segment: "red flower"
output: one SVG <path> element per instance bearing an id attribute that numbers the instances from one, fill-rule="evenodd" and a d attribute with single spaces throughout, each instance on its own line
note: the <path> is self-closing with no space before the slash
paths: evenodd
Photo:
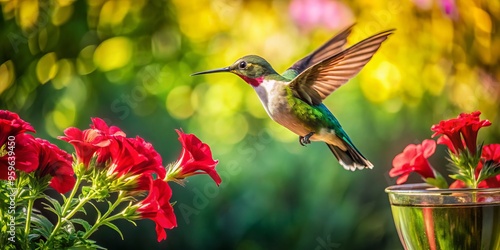
<path id="1" fill-rule="evenodd" d="M 165 229 L 171 229 L 177 226 L 177 223 L 173 208 L 169 201 L 172 195 L 172 191 L 167 182 L 166 182 L 161 179 L 155 179 L 151 184 L 149 193 L 147 197 L 139 203 L 139 207 L 137 211 L 142 218 L 146 219 L 150 219 L 155 222 L 156 226 L 157 238 L 158 242 L 167 238 L 166 234 Z"/>
<path id="2" fill-rule="evenodd" d="M 500 144 L 490 144 L 483 147 L 482 155 L 482 159 L 484 162 L 491 161 L 499 165 L 497 168 L 500 167 L 500 149 Z M 500 174 L 495 176 L 487 179 L 482 182 L 481 182 L 479 186 L 482 187 L 489 188 L 500 187 Z M 480 163 L 481 166 L 478 167 L 482 168 L 482 163 Z"/>
<path id="3" fill-rule="evenodd" d="M 0 179 L 8 179 L 9 174 L 15 177 L 14 171 L 9 171 L 9 167 L 27 172 L 33 172 L 37 167 L 37 156 L 30 141 L 31 141 L 33 137 L 25 132 L 35 132 L 34 128 L 28 123 L 23 120 L 15 113 L 5 110 L 0 110 Z"/>
<path id="4" fill-rule="evenodd" d="M 91 118 L 92 122 L 93 123 L 89 126 L 93 129 L 94 129 L 98 130 L 103 136 L 110 136 L 108 135 L 126 137 L 126 134 L 119 128 L 115 126 L 108 126 L 105 121 L 100 118 Z"/>
<path id="5" fill-rule="evenodd" d="M 435 132 L 432 136 L 433 138 L 438 135 L 446 136 L 451 142 L 452 147 L 449 147 L 451 151 L 457 153 L 463 150 L 464 148 L 461 137 L 460 132 L 463 125 L 463 121 L 458 119 L 450 119 L 448 120 L 442 121 L 438 124 L 431 126 L 431 130 Z"/>
<path id="6" fill-rule="evenodd" d="M 34 128 L 28 123 L 23 120 L 15 113 L 11 112 L 7 110 L 0 110 L 0 146 L 4 145 L 7 140 L 9 136 L 15 136 L 22 133 L 29 132 L 35 132 Z"/>
<path id="7" fill-rule="evenodd" d="M 483 127 L 490 126 L 491 122 L 487 120 L 480 120 L 479 117 L 481 113 L 480 111 L 476 111 L 469 114 L 463 113 L 459 115 L 459 119 L 461 119 L 463 123 L 463 127 L 461 128 L 461 132 L 466 145 L 469 151 L 474 155 L 476 154 L 477 146 L 476 142 L 477 138 L 478 130 Z"/>
<path id="8" fill-rule="evenodd" d="M 59 136 L 58 138 L 67 142 L 73 145 L 79 163 L 83 163 L 87 167 L 95 152 L 102 147 L 109 145 L 109 140 L 102 141 L 97 138 L 103 138 L 99 136 L 98 130 L 93 129 L 89 129 L 82 131 L 73 127 L 69 127 L 64 132 L 65 136 Z"/>
<path id="9" fill-rule="evenodd" d="M 100 136 L 95 139 L 100 142 L 102 147 L 97 152 L 98 156 L 97 161 L 99 163 L 103 163 L 107 161 L 111 156 L 110 149 L 107 144 L 105 145 L 104 143 L 110 143 L 118 137 L 126 137 L 126 134 L 119 128 L 115 126 L 108 126 L 105 121 L 99 118 L 91 118 L 92 122 L 90 126 L 91 129 L 97 130 Z"/>
<path id="10" fill-rule="evenodd" d="M 104 163 L 110 158 L 109 146 L 112 139 L 117 136 L 126 137 L 125 133 L 115 126 L 108 127 L 106 123 L 101 118 L 92 118 L 91 128 L 82 131 L 77 128 L 71 127 L 64 131 L 65 136 L 60 136 L 59 139 L 66 141 L 74 146 L 78 162 L 82 163 L 87 167 L 92 157 L 96 154 L 97 156 L 97 163 Z"/>
<path id="11" fill-rule="evenodd" d="M 129 138 L 119 136 L 111 141 L 110 150 L 111 158 L 112 160 L 108 170 L 108 174 L 116 173 L 118 177 L 126 175 L 132 176 L 136 175 L 140 175 L 139 179 L 148 178 L 153 174 L 157 174 L 159 179 L 163 179 L 166 174 L 165 168 L 162 165 L 162 159 L 161 157 L 151 144 L 145 141 L 141 137 Z M 137 190 L 147 190 L 149 187 L 142 184 L 147 183 L 143 180 L 139 180 Z"/>
<path id="12" fill-rule="evenodd" d="M 71 155 L 57 147 L 57 146 L 45 140 L 39 138 L 35 138 L 34 141 L 38 147 L 39 165 L 34 175 L 42 178 L 48 175 L 52 176 L 50 182 L 50 186 L 60 193 L 65 193 L 72 189 L 76 181 L 71 163 L 72 159 Z"/>
<path id="13" fill-rule="evenodd" d="M 482 157 L 485 161 L 489 161 L 489 160 L 493 161 L 497 163 L 500 163 L 500 144 L 490 144 L 484 146 L 482 152 Z"/>
<path id="14" fill-rule="evenodd" d="M 442 136 L 437 139 L 437 144 L 439 144 L 447 146 L 450 151 L 454 154 L 456 155 L 460 153 L 456 151 L 454 146 L 450 139 L 446 136 Z M 463 141 L 462 144 L 463 146 Z"/>
<path id="15" fill-rule="evenodd" d="M 456 118 L 451 119 L 442 121 L 438 124 L 432 126 L 431 130 L 435 132 L 432 136 L 442 135 L 446 137 L 451 141 L 451 146 L 449 142 L 441 140 L 441 143 L 446 144 L 449 148 L 454 154 L 458 154 L 465 149 L 464 144 L 470 152 L 475 156 L 477 149 L 477 136 L 478 130 L 482 127 L 490 126 L 492 124 L 487 120 L 480 120 L 479 117 L 481 113 L 480 111 L 476 111 L 469 114 L 462 113 Z M 439 139 L 437 143 L 440 143 Z"/>
<path id="16" fill-rule="evenodd" d="M 0 157 L 0 179 L 8 180 L 9 175 L 16 177 L 14 171 L 9 171 L 9 166 L 11 166 L 16 170 L 20 170 L 29 173 L 36 170 L 38 166 L 38 157 L 37 148 L 34 142 L 34 139 L 32 135 L 23 133 L 15 136 L 13 140 L 9 140 L 3 145 L 6 145 L 2 154 L 0 151 L 0 155 L 5 154 Z M 11 155 L 9 155 L 9 151 L 12 151 Z M 11 143 L 9 147 L 9 142 Z"/>
<path id="17" fill-rule="evenodd" d="M 217 165 L 218 161 L 213 159 L 210 147 L 199 139 L 193 134 L 186 134 L 180 130 L 176 130 L 179 136 L 179 140 L 182 145 L 182 151 L 178 160 L 176 164 L 180 170 L 174 170 L 175 174 L 175 178 L 182 179 L 189 176 L 199 174 L 206 173 L 219 185 L 222 181 L 215 169 L 216 164 Z"/>
<path id="18" fill-rule="evenodd" d="M 424 140 L 420 145 L 412 144 L 408 145 L 401 154 L 397 155 L 393 160 L 393 167 L 388 174 L 392 177 L 400 176 L 397 180 L 397 184 L 401 184 L 407 181 L 408 176 L 411 172 L 415 172 L 421 175 L 424 179 L 429 178 L 435 178 L 435 174 L 433 169 L 427 159 L 435 153 L 436 143 L 432 140 Z"/>

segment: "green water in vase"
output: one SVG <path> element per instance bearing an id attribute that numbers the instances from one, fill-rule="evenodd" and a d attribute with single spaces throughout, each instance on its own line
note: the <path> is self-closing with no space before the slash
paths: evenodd
<path id="1" fill-rule="evenodd" d="M 422 250 L 426 249 L 433 250 L 500 250 L 500 204 L 496 203 L 491 205 L 485 204 L 479 206 L 475 205 L 461 205 L 439 206 L 434 207 L 422 205 L 416 206 L 402 206 L 393 204 L 391 207 L 395 223 L 399 236 L 404 248 L 410 250 Z"/>

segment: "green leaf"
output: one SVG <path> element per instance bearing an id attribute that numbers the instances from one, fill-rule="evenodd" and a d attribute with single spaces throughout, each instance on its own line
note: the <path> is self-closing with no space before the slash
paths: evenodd
<path id="1" fill-rule="evenodd" d="M 56 216 L 57 215 L 62 216 L 62 207 L 57 199 L 55 199 L 47 195 L 46 194 L 45 199 L 51 203 L 53 208 L 54 208 Z"/>
<path id="2" fill-rule="evenodd" d="M 102 215 L 100 211 L 95 204 L 91 201 L 87 202 L 92 205 L 96 211 L 97 215 L 97 217 L 96 221 L 100 221 L 98 220 L 100 219 Z"/>
<path id="3" fill-rule="evenodd" d="M 109 227 L 117 232 L 118 232 L 121 237 L 122 241 L 124 238 L 122 233 L 117 226 L 110 222 L 106 222 L 102 224 L 105 225 Z"/>
<path id="4" fill-rule="evenodd" d="M 52 207 L 48 204 L 44 202 L 41 202 L 42 205 L 44 205 L 44 207 L 46 210 L 51 212 L 58 216 L 62 217 L 60 213 L 60 211 L 58 211 Z"/>
<path id="5" fill-rule="evenodd" d="M 89 223 L 85 220 L 77 218 L 76 218 L 69 220 L 73 223 L 75 223 L 83 226 L 86 233 L 91 227 L 90 223 Z"/>
<path id="6" fill-rule="evenodd" d="M 35 225 L 34 229 L 33 231 L 38 233 L 44 237 L 47 238 L 49 237 L 54 227 L 54 226 L 45 216 L 38 214 L 33 214 L 32 218 L 31 219 L 31 223 Z"/>
<path id="7" fill-rule="evenodd" d="M 426 177 L 425 182 L 433 186 L 441 189 L 448 188 L 448 184 L 444 178 L 441 176 L 439 175 L 435 177 L 437 178 L 427 178 Z"/>
<path id="8" fill-rule="evenodd" d="M 500 174 L 500 163 L 497 163 L 491 160 L 490 160 L 483 163 L 483 167 L 480 172 L 478 178 L 478 182 L 480 182 L 487 179 L 495 176 Z"/>
<path id="9" fill-rule="evenodd" d="M 137 226 L 136 222 L 130 219 L 125 219 L 135 226 Z"/>
<path id="10" fill-rule="evenodd" d="M 449 175 L 449 177 L 456 180 L 460 180 L 466 183 L 469 183 L 470 179 L 466 176 L 464 176 L 460 174 L 452 174 L 454 175 Z"/>
<path id="11" fill-rule="evenodd" d="M 84 207 L 84 206 L 80 207 L 78 210 L 78 212 L 82 212 L 83 214 L 87 215 L 87 213 Z"/>

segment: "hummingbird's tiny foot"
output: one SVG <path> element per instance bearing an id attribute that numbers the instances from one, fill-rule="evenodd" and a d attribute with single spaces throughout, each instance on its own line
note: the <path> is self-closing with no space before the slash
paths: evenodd
<path id="1" fill-rule="evenodd" d="M 310 144 L 311 143 L 310 138 L 314 133 L 315 132 L 311 132 L 306 135 L 304 136 L 299 136 L 299 142 L 302 146 L 306 146 L 306 144 Z"/>

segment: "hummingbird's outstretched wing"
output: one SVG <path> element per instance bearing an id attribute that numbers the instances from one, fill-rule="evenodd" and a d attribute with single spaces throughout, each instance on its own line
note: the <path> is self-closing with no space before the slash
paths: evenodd
<path id="1" fill-rule="evenodd" d="M 344 46 L 347 42 L 347 38 L 350 34 L 354 25 L 354 23 L 332 38 L 320 47 L 305 57 L 295 63 L 288 69 L 282 74 L 285 78 L 292 79 L 294 78 L 299 74 L 306 69 L 320 62 L 341 52 L 344 48 Z"/>
<path id="2" fill-rule="evenodd" d="M 313 65 L 305 70 L 290 82 L 290 86 L 295 96 L 312 105 L 319 105 L 326 97 L 353 77 L 363 68 L 380 47 L 382 42 L 386 40 L 388 36 L 392 34 L 394 30 L 392 29 L 374 35 L 356 44 L 341 52 Z"/>

